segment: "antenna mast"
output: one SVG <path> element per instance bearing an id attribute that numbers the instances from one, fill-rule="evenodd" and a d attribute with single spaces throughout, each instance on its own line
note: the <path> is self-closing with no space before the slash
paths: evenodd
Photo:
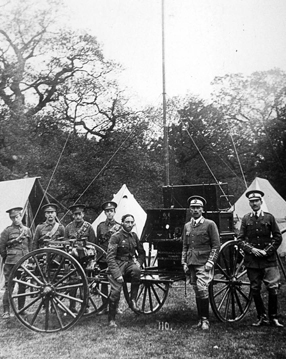
<path id="1" fill-rule="evenodd" d="M 163 118 L 164 140 L 164 154 L 165 176 L 165 185 L 169 185 L 170 184 L 169 173 L 169 149 L 168 128 L 166 116 L 166 93 L 165 72 L 165 23 L 164 4 L 164 0 L 162 0 L 162 71 L 163 93 L 162 91 L 163 99 Z"/>

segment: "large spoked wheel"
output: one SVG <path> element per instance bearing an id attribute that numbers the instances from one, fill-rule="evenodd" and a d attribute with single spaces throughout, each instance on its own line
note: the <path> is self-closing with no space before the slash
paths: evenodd
<path id="1" fill-rule="evenodd" d="M 239 246 L 237 241 L 233 240 L 225 243 L 221 248 L 218 260 L 215 266 L 215 273 L 214 278 L 209 287 L 210 301 L 213 312 L 220 321 L 225 322 L 238 322 L 245 316 L 250 306 L 252 297 L 251 293 L 250 284 L 244 264 L 244 254 Z"/>
<path id="2" fill-rule="evenodd" d="M 85 311 L 88 299 L 88 285 L 84 271 L 76 259 L 67 253 L 61 250 L 53 248 L 45 248 L 33 251 L 26 255 L 15 265 L 9 279 L 9 298 L 10 304 L 20 322 L 30 329 L 36 331 L 49 333 L 67 329 L 71 327 L 78 321 Z"/>
<path id="3" fill-rule="evenodd" d="M 100 311 L 105 307 L 107 307 L 108 302 L 108 298 L 110 290 L 110 287 L 107 275 L 106 252 L 100 247 L 92 243 L 88 242 L 88 247 L 93 248 L 95 254 L 94 256 L 94 260 L 90 262 L 85 268 L 86 276 L 88 283 L 89 290 L 87 307 L 85 311 L 84 316 L 89 316 L 95 314 Z"/>
<path id="4" fill-rule="evenodd" d="M 137 297 L 137 306 L 139 309 L 138 311 L 133 309 L 134 312 L 138 314 L 146 314 L 144 315 L 152 314 L 160 310 L 164 304 L 167 298 L 169 290 L 170 283 L 168 282 L 160 281 L 159 275 L 144 275 L 141 279 Z M 131 285 L 130 283 L 126 283 L 123 288 L 126 301 L 129 303 L 130 299 L 130 291 Z"/>

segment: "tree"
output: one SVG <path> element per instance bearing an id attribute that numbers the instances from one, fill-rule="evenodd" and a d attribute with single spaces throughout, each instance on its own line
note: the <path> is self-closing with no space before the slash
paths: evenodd
<path id="1" fill-rule="evenodd" d="M 284 159 L 278 147 L 284 142 L 283 138 L 284 129 L 279 134 L 279 127 L 281 124 L 281 114 L 285 108 L 286 100 L 285 84 L 286 82 L 286 73 L 279 69 L 268 70 L 270 71 L 255 72 L 249 76 L 244 76 L 240 74 L 233 74 L 215 78 L 213 84 L 215 89 L 213 95 L 214 104 L 223 114 L 227 124 L 231 129 L 240 161 L 246 177 L 250 182 L 256 176 L 269 176 L 273 178 L 270 173 L 276 173 L 273 184 L 277 181 L 278 177 L 286 179 L 285 166 L 281 165 Z M 264 167 L 265 159 L 268 158 L 267 162 L 273 165 Z M 278 173 L 276 168 L 279 167 Z"/>

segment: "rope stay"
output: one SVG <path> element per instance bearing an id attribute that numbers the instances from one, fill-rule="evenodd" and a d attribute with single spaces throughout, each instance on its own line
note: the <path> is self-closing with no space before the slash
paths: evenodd
<path id="1" fill-rule="evenodd" d="M 64 145 L 61 152 L 55 167 L 53 171 L 47 186 L 45 190 L 36 212 L 34 216 L 33 217 L 30 227 L 31 229 L 34 224 L 35 220 L 35 219 L 37 216 L 42 205 L 44 199 L 47 195 L 47 192 L 52 180 L 59 165 L 60 161 L 65 149 L 69 139 L 70 135 L 70 132 L 67 137 Z"/>
<path id="2" fill-rule="evenodd" d="M 84 190 L 73 204 L 74 205 L 75 205 L 91 186 L 94 182 L 99 176 L 107 166 L 117 154 L 121 149 L 131 135 L 135 132 L 136 126 L 134 126 L 134 128 L 128 135 L 117 149 L 112 155 L 106 163 L 102 168 L 95 176 Z M 65 218 L 68 212 L 68 209 L 67 211 L 61 219 L 62 220 Z"/>
<path id="3" fill-rule="evenodd" d="M 207 162 L 204 157 L 202 153 L 198 147 L 189 131 L 186 127 L 184 127 L 187 133 L 191 139 L 195 147 L 200 155 L 206 166 L 210 172 L 216 183 L 219 187 L 224 196 L 227 200 L 231 208 L 232 205 L 228 199 L 228 197 L 224 191 L 220 183 L 217 179 Z"/>
<path id="4" fill-rule="evenodd" d="M 236 156 L 239 166 L 242 176 L 245 186 L 246 190 L 248 188 L 246 180 L 244 174 L 241 163 L 240 159 L 238 155 L 237 149 L 232 135 L 231 129 L 228 122 L 227 122 L 229 130 L 229 133 L 233 146 Z"/>

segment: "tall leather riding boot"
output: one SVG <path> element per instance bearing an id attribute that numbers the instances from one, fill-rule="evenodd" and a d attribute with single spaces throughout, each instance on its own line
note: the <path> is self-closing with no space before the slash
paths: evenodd
<path id="1" fill-rule="evenodd" d="M 18 297 L 18 309 L 21 310 L 25 305 L 25 297 Z M 22 294 L 25 293 L 25 286 L 21 285 L 19 285 L 19 287 L 18 294 Z"/>
<path id="2" fill-rule="evenodd" d="M 135 282 L 137 283 L 131 283 L 131 287 L 130 300 L 130 307 L 132 310 L 139 311 L 139 309 L 137 305 L 137 296 L 139 288 L 139 283 Z"/>
<path id="3" fill-rule="evenodd" d="M 5 287 L 5 291 L 3 295 L 3 309 L 4 313 L 9 313 L 10 311 L 9 301 L 8 296 L 8 291 Z"/>
<path id="4" fill-rule="evenodd" d="M 257 311 L 257 315 L 259 319 L 260 318 L 267 315 L 266 314 L 266 313 L 263 301 L 261 297 L 260 293 L 255 293 L 257 294 L 253 294 L 253 297 L 255 305 Z"/>
<path id="5" fill-rule="evenodd" d="M 199 329 L 201 327 L 202 323 L 201 306 L 201 298 L 197 297 L 194 299 L 196 299 L 196 303 L 198 315 L 198 319 L 199 319 L 198 323 L 193 325 L 192 326 L 193 329 Z"/>
<path id="6" fill-rule="evenodd" d="M 208 319 L 209 317 L 209 298 L 202 298 L 204 299 L 200 299 L 200 306 L 201 318 L 203 318 Z"/>
<path id="7" fill-rule="evenodd" d="M 276 327 L 283 327 L 283 323 L 282 325 L 278 320 L 277 315 L 278 302 L 278 298 L 277 294 L 275 294 L 269 293 L 268 308 L 269 320 L 270 318 L 270 324 Z"/>
<path id="8" fill-rule="evenodd" d="M 201 299 L 197 297 L 196 298 L 196 303 L 198 315 L 199 320 L 201 320 L 202 315 L 201 314 Z"/>
<path id="9" fill-rule="evenodd" d="M 272 319 L 277 318 L 277 313 L 278 299 L 276 294 L 269 294 L 268 307 L 268 312 L 270 321 Z"/>
<path id="10" fill-rule="evenodd" d="M 115 322 L 115 318 L 116 312 L 117 302 L 109 301 L 109 307 L 108 318 L 109 326 L 112 327 L 117 327 L 116 323 Z"/>

